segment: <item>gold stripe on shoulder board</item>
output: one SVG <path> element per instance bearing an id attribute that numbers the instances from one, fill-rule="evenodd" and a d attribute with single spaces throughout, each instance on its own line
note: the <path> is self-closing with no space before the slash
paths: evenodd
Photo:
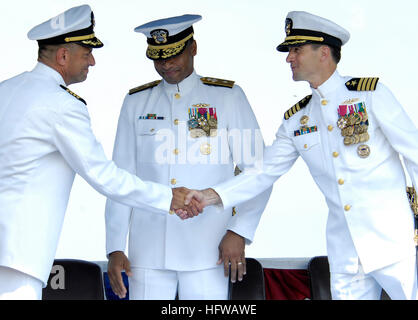
<path id="1" fill-rule="evenodd" d="M 286 111 L 284 115 L 284 119 L 287 120 L 302 109 L 306 107 L 310 101 L 312 97 L 312 95 L 308 95 L 303 99 Z"/>
<path id="2" fill-rule="evenodd" d="M 144 91 L 144 90 L 152 88 L 158 85 L 163 80 L 158 80 L 151 82 L 134 88 L 129 90 L 129 95 L 131 95 L 138 92 Z"/>
<path id="3" fill-rule="evenodd" d="M 87 105 L 86 101 L 82 98 L 63 85 L 60 85 L 60 87 L 66 91 L 68 93 L 86 105 Z"/>
<path id="4" fill-rule="evenodd" d="M 379 78 L 375 77 L 367 77 L 363 78 L 353 78 L 351 79 L 345 84 L 348 90 L 353 91 L 375 91 L 379 80 Z"/>
<path id="5" fill-rule="evenodd" d="M 234 85 L 235 81 L 221 79 L 208 77 L 203 77 L 199 79 L 201 80 L 203 84 L 208 85 L 219 86 L 232 88 Z"/>

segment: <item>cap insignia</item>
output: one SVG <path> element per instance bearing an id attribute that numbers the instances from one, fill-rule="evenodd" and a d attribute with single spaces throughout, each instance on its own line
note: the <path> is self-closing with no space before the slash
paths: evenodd
<path id="1" fill-rule="evenodd" d="M 289 18 L 287 18 L 285 24 L 285 31 L 287 36 L 289 36 L 291 32 L 293 23 L 291 19 Z"/>
<path id="2" fill-rule="evenodd" d="M 161 29 L 158 29 L 154 30 L 150 33 L 152 38 L 153 38 L 157 45 L 158 44 L 163 44 L 167 43 L 169 34 L 168 30 Z"/>

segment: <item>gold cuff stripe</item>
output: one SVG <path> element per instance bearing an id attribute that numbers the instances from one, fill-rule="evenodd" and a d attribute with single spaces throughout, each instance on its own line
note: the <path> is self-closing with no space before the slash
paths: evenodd
<path id="1" fill-rule="evenodd" d="M 194 34 L 192 33 L 185 38 L 184 39 L 174 43 L 162 46 L 147 45 L 149 49 L 153 49 L 162 50 L 172 48 L 177 46 L 185 42 L 191 38 L 192 38 Z"/>
<path id="2" fill-rule="evenodd" d="M 323 37 L 319 37 L 303 36 L 290 36 L 285 38 L 285 41 L 300 40 L 312 41 L 316 41 L 323 42 L 324 40 L 324 38 Z"/>
<path id="3" fill-rule="evenodd" d="M 95 37 L 95 36 L 94 32 L 93 34 L 82 36 L 72 37 L 68 37 L 64 39 L 66 43 L 67 42 L 73 42 L 78 41 L 87 40 L 91 39 Z"/>

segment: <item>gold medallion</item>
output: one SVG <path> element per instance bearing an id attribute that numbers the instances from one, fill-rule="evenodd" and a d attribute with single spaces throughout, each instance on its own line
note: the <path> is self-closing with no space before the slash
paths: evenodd
<path id="1" fill-rule="evenodd" d="M 210 136 L 212 137 L 216 137 L 217 135 L 217 129 L 212 129 L 211 127 L 210 132 Z"/>
<path id="2" fill-rule="evenodd" d="M 368 133 L 366 131 L 365 133 L 361 133 L 360 136 L 360 143 L 363 143 L 368 141 L 370 137 Z"/>
<path id="3" fill-rule="evenodd" d="M 371 151 L 369 146 L 363 144 L 358 147 L 357 152 L 360 158 L 366 158 L 370 156 Z"/>
<path id="4" fill-rule="evenodd" d="M 362 114 L 362 122 L 366 122 L 368 119 L 368 115 L 366 112 Z"/>
<path id="5" fill-rule="evenodd" d="M 209 155 L 211 152 L 211 145 L 209 143 L 205 143 L 200 146 L 200 150 L 201 154 L 205 155 Z"/>
<path id="6" fill-rule="evenodd" d="M 194 128 L 196 129 L 191 129 L 190 132 L 190 136 L 193 138 L 199 138 L 206 135 L 205 131 L 199 128 Z"/>
<path id="7" fill-rule="evenodd" d="M 352 136 L 354 133 L 354 127 L 352 126 L 348 126 L 341 130 L 341 132 L 342 136 L 346 137 L 347 136 Z"/>
<path id="8" fill-rule="evenodd" d="M 210 127 L 214 129 L 218 128 L 217 127 L 217 120 L 214 118 L 209 118 L 207 121 Z"/>
<path id="9" fill-rule="evenodd" d="M 344 129 L 347 125 L 347 119 L 343 117 L 339 118 L 339 119 L 337 123 L 337 125 L 340 129 Z"/>
<path id="10" fill-rule="evenodd" d="M 353 136 L 346 136 L 344 139 L 344 144 L 345 146 L 349 146 L 353 144 L 354 144 L 355 140 Z"/>
<path id="11" fill-rule="evenodd" d="M 354 114 L 350 114 L 347 118 L 347 123 L 350 127 L 351 126 L 355 125 L 357 120 Z"/>

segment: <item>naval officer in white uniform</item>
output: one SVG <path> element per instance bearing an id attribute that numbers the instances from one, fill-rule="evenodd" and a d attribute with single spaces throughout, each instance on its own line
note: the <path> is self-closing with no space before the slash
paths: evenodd
<path id="1" fill-rule="evenodd" d="M 354 78 L 341 76 L 337 70 L 341 47 L 349 40 L 349 33 L 338 25 L 326 19 L 304 12 L 289 12 L 286 21 L 286 37 L 284 42 L 277 47 L 280 52 L 289 52 L 286 61 L 291 65 L 294 81 L 308 81 L 313 92 L 285 113 L 285 120 L 278 130 L 274 143 L 265 150 L 263 169 L 257 174 L 243 173 L 238 177 L 202 192 L 192 192 L 187 198 L 194 196 L 208 204 L 222 202 L 225 209 L 249 199 L 272 184 L 282 175 L 288 171 L 300 155 L 306 163 L 315 181 L 323 193 L 329 208 L 327 227 L 327 248 L 331 274 L 331 289 L 333 299 L 379 299 L 382 287 L 392 299 L 416 299 L 417 289 L 413 216 L 406 192 L 406 178 L 399 156 L 403 157 L 408 173 L 416 189 L 418 180 L 418 131 L 390 90 L 375 78 Z"/>
<path id="2" fill-rule="evenodd" d="M 184 15 L 150 22 L 134 29 L 146 35 L 148 44 L 146 56 L 154 62 L 155 69 L 163 79 L 132 89 L 126 96 L 121 110 L 115 143 L 113 158 L 117 165 L 144 179 L 172 186 L 184 186 L 192 188 L 208 187 L 234 176 L 234 162 L 240 169 L 252 164 L 262 155 L 264 145 L 255 116 L 242 89 L 231 81 L 201 77 L 194 70 L 194 58 L 197 48 L 192 24 L 202 19 L 200 15 Z M 122 298 L 127 292 L 121 280 L 121 270 L 126 269 L 129 274 L 129 299 L 174 299 L 178 293 L 179 299 L 227 299 L 228 269 L 231 264 L 231 281 L 240 280 L 245 272 L 245 240 L 250 243 L 271 191 L 268 190 L 254 200 L 237 207 L 220 212 L 208 207 L 203 214 L 192 220 L 182 221 L 175 216 L 155 216 L 150 208 L 136 209 L 108 200 L 106 208 L 107 252 L 109 256 L 109 277 L 113 290 Z M 124 253 L 129 232 L 129 261 Z"/>
<path id="3" fill-rule="evenodd" d="M 154 208 L 153 214 L 163 216 L 176 207 L 175 203 L 170 204 L 173 191 L 181 197 L 176 202 L 182 203 L 181 189 L 174 191 L 169 187 L 152 182 L 145 182 L 123 170 L 119 169 L 112 161 L 107 160 L 102 148 L 91 131 L 89 115 L 84 100 L 69 90 L 65 86 L 86 80 L 89 67 L 95 64 L 91 49 L 103 47 L 102 42 L 95 37 L 93 13 L 88 5 L 73 8 L 35 27 L 28 33 L 28 37 L 39 42 L 39 62 L 31 72 L 26 72 L 0 83 L 0 287 L 0 299 L 41 299 L 42 287 L 46 285 L 54 258 L 67 204 L 75 173 L 79 174 L 98 191 L 114 200 L 133 206 L 149 206 Z"/>

